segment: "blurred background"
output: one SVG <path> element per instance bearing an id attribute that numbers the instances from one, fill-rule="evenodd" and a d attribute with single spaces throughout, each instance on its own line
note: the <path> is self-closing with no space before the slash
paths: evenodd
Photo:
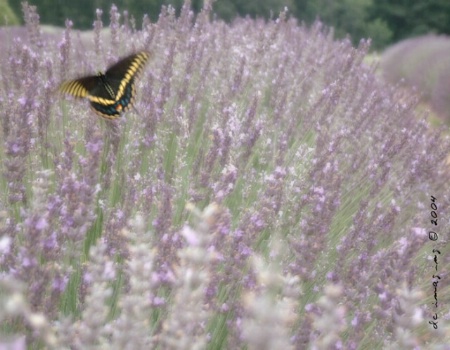
<path id="1" fill-rule="evenodd" d="M 286 6 L 291 16 L 297 19 L 299 23 L 309 25 L 318 19 L 328 26 L 333 28 L 335 39 L 348 37 L 356 47 L 362 38 L 370 38 L 372 57 L 381 60 L 381 74 L 394 84 L 401 84 L 406 89 L 412 88 L 421 98 L 424 103 L 431 106 L 436 120 L 450 124 L 450 39 L 446 35 L 450 34 L 450 0 L 417 0 L 413 1 L 371 0 L 215 0 L 213 4 L 213 11 L 217 19 L 231 22 L 234 18 L 246 16 L 266 19 L 277 16 Z M 81 0 L 77 1 L 65 0 L 30 0 L 29 4 L 37 6 L 41 24 L 63 27 L 67 18 L 72 19 L 74 29 L 87 30 L 92 29 L 96 9 L 102 9 L 104 24 L 109 22 L 109 9 L 113 3 L 122 11 L 127 11 L 131 21 L 137 28 L 141 27 L 143 17 L 146 13 L 152 22 L 156 22 L 162 6 L 172 5 L 178 14 L 184 0 Z M 0 0 L 0 25 L 20 25 L 23 21 L 20 0 Z M 193 0 L 190 5 L 195 13 L 201 11 L 203 0 Z"/>
<path id="2" fill-rule="evenodd" d="M 349 35 L 356 46 L 361 38 L 372 38 L 372 49 L 377 50 L 404 39 L 431 33 L 442 34 L 450 34 L 450 0 L 417 0 L 413 1 L 371 0 L 215 0 L 213 4 L 213 11 L 217 17 L 226 21 L 231 21 L 238 16 L 249 16 L 253 18 L 270 18 L 276 15 L 287 6 L 290 14 L 305 24 L 310 24 L 318 18 L 326 24 L 334 28 L 336 38 L 341 38 Z M 113 3 L 121 10 L 127 10 L 130 16 L 134 17 L 139 28 L 144 14 L 148 14 L 152 21 L 156 21 L 162 5 L 172 5 L 179 12 L 184 0 L 81 0 L 77 1 L 65 0 L 30 0 L 28 4 L 37 6 L 40 15 L 41 23 L 59 26 L 64 26 L 65 19 L 70 18 L 74 23 L 74 29 L 91 29 L 94 18 L 95 10 L 99 8 L 104 10 L 104 20 L 107 21 L 108 11 Z M 0 0 L 0 25 L 8 24 L 13 25 L 21 23 L 21 0 Z M 192 8 L 197 14 L 201 9 L 203 5 L 203 0 L 192 0 Z"/>

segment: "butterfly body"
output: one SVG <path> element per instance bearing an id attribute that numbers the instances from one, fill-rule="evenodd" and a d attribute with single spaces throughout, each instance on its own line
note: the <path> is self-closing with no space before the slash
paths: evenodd
<path id="1" fill-rule="evenodd" d="M 62 93 L 68 94 L 78 98 L 87 98 L 90 102 L 91 108 L 100 116 L 107 119 L 115 119 L 119 117 L 132 106 L 135 93 L 135 80 L 142 71 L 150 56 L 150 53 L 143 51 L 124 58 L 112 66 L 104 73 L 99 73 L 95 76 L 89 76 L 66 82 L 61 85 L 59 89 Z"/>

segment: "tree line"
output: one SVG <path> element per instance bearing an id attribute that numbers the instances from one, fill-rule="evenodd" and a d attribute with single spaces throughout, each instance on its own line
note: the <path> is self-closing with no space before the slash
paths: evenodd
<path id="1" fill-rule="evenodd" d="M 325 24 L 334 28 L 336 37 L 340 38 L 349 35 L 355 45 L 363 38 L 372 38 L 372 48 L 380 49 L 394 42 L 410 37 L 428 33 L 450 34 L 450 0 L 417 0 L 413 1 L 369 0 L 215 0 L 213 4 L 213 10 L 217 17 L 226 21 L 231 21 L 238 16 L 248 16 L 256 18 L 269 18 L 275 16 L 287 6 L 290 15 L 295 17 L 301 22 L 310 24 L 317 19 L 322 20 Z M 108 12 L 111 5 L 111 0 L 79 0 L 75 1 L 59 0 L 29 0 L 30 4 L 37 6 L 40 15 L 41 23 L 63 26 L 66 18 L 73 19 L 74 27 L 80 29 L 91 29 L 96 9 L 103 9 L 103 20 L 108 23 Z M 153 21 L 157 20 L 162 6 L 172 5 L 178 14 L 185 0 L 114 0 L 120 11 L 127 10 L 130 15 L 134 17 L 139 25 L 145 13 Z M 0 8 L 4 18 L 0 18 L 0 24 L 16 24 L 21 16 L 21 1 L 14 1 L 0 0 Z M 192 0 L 191 5 L 194 12 L 198 13 L 203 5 L 203 0 Z"/>

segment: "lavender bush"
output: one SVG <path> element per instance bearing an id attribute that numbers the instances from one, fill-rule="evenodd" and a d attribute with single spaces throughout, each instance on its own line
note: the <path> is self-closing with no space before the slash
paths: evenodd
<path id="1" fill-rule="evenodd" d="M 407 87 L 412 88 L 421 94 L 423 101 L 431 107 L 434 113 L 448 124 L 450 121 L 450 92 L 450 58 L 450 38 L 446 36 L 428 35 L 420 37 L 406 40 L 392 46 L 384 52 L 381 62 L 381 66 L 385 77 L 390 81 L 394 83 L 404 82 Z"/>
<path id="2" fill-rule="evenodd" d="M 449 314 L 445 304 L 449 290 L 450 255 L 445 249 L 445 214 L 449 209 L 449 170 L 444 161 L 450 150 L 450 141 L 416 115 L 417 100 L 407 95 L 395 101 L 396 91 L 376 79 L 373 68 L 362 64 L 369 45 L 365 41 L 355 50 L 347 40 L 336 42 L 319 22 L 309 29 L 298 25 L 283 13 L 274 21 L 239 19 L 230 25 L 212 20 L 208 3 L 195 20 L 187 1 L 177 19 L 172 8 L 163 8 L 156 25 L 144 18 L 142 29 L 137 30 L 133 20 L 111 7 L 109 35 L 105 35 L 99 10 L 92 37 L 77 34 L 68 20 L 64 34 L 46 37 L 42 34 L 35 7 L 23 5 L 28 37 L 14 37 L 1 53 L 1 85 L 2 169 L 0 204 L 0 313 L 2 346 L 36 349 L 364 349 L 449 349 Z M 97 118 L 82 101 L 67 101 L 54 92 L 61 81 L 103 69 L 124 55 L 146 48 L 154 55 L 137 86 L 136 110 L 113 122 Z M 438 226 L 431 226 L 431 195 L 436 198 Z M 440 276 L 437 290 L 440 306 L 434 307 L 433 273 Z M 434 243 L 427 237 L 430 230 L 440 235 Z M 436 266 L 432 249 L 441 250 Z M 437 330 L 428 324 L 437 315 Z"/>

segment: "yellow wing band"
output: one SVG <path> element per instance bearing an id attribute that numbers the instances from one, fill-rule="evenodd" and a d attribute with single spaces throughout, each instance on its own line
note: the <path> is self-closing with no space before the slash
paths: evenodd
<path id="1" fill-rule="evenodd" d="M 77 81 L 69 81 L 64 83 L 59 87 L 59 91 L 63 93 L 73 95 L 74 97 L 81 98 L 87 97 L 89 95 L 89 91 L 85 88 Z"/>
<path id="2" fill-rule="evenodd" d="M 116 101 L 118 101 L 122 96 L 127 85 L 131 79 L 139 76 L 150 57 L 150 53 L 146 51 L 142 51 L 134 58 L 126 72 L 124 77 L 120 83 L 118 91 L 116 95 Z"/>

